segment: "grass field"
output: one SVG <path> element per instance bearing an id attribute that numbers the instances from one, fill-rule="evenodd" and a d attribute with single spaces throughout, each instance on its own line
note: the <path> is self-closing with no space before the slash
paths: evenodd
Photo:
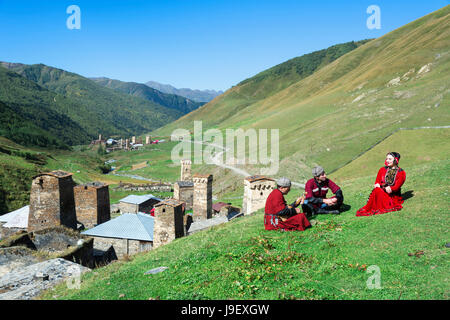
<path id="1" fill-rule="evenodd" d="M 449 146 L 448 139 L 439 142 L 440 138 L 448 137 L 449 129 L 419 132 L 411 131 L 399 132 L 383 142 L 363 156 L 332 174 L 331 178 L 338 181 L 344 192 L 347 211 L 338 216 L 317 216 L 317 224 L 304 232 L 280 232 L 264 230 L 262 209 L 256 213 L 187 237 L 178 239 L 155 250 L 133 256 L 127 261 L 118 261 L 82 276 L 81 290 L 70 290 L 63 284 L 45 293 L 41 299 L 276 299 L 449 299 L 449 275 L 450 268 L 448 254 L 448 226 L 450 221 L 448 196 L 449 188 L 447 179 L 450 166 L 447 150 Z M 366 203 L 377 171 L 384 161 L 385 150 L 391 150 L 393 141 L 397 151 L 402 154 L 401 165 L 407 173 L 407 179 L 402 189 L 405 196 L 404 208 L 400 211 L 371 217 L 355 217 L 355 211 Z M 373 266 L 379 270 L 381 288 L 369 289 L 367 284 L 374 275 Z M 155 275 L 144 275 L 145 271 L 161 266 L 168 266 L 168 270 Z M 428 138 L 421 144 L 415 143 L 419 134 Z M 286 200 L 293 200 L 298 190 L 292 190 Z M 432 152 L 437 149 L 432 143 L 442 143 L 440 152 Z"/>

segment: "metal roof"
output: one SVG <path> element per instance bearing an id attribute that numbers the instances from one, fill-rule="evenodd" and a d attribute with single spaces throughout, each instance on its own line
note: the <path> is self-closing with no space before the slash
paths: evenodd
<path id="1" fill-rule="evenodd" d="M 99 237 L 114 238 L 148 241 L 153 241 L 154 217 L 143 213 L 139 213 L 135 214 L 123 214 L 114 219 L 108 221 L 88 230 L 81 232 L 81 234 L 86 235 Z"/>
<path id="2" fill-rule="evenodd" d="M 156 200 L 161 201 L 163 200 L 156 197 L 151 194 L 147 194 L 149 195 L 130 195 L 118 201 L 120 202 L 124 202 L 134 204 L 141 204 L 151 199 L 155 199 Z"/>
<path id="3" fill-rule="evenodd" d="M 19 215 L 19 216 L 25 214 L 26 214 L 28 218 L 29 211 L 29 205 L 26 206 L 11 212 L 5 214 L 0 216 L 0 222 L 8 222 L 12 220 L 14 218 Z"/>
<path id="4" fill-rule="evenodd" d="M 177 181 L 176 183 L 181 187 L 193 187 L 194 185 L 195 184 L 191 181 Z"/>

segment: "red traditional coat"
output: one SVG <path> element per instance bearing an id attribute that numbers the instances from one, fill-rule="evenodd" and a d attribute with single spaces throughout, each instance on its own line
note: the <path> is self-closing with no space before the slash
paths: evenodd
<path id="1" fill-rule="evenodd" d="M 275 230 L 279 229 L 289 231 L 293 230 L 304 231 L 306 228 L 311 226 L 305 214 L 303 213 L 296 214 L 290 217 L 286 221 L 282 221 L 278 215 L 278 213 L 286 208 L 286 202 L 283 195 L 279 189 L 274 189 L 269 195 L 266 201 L 265 210 L 264 220 L 265 230 Z"/>
<path id="2" fill-rule="evenodd" d="M 388 212 L 401 210 L 402 208 L 403 200 L 401 196 L 401 187 L 406 179 L 406 174 L 404 170 L 399 167 L 393 183 L 390 187 L 392 191 L 389 195 L 382 187 L 374 188 L 369 197 L 367 204 L 356 212 L 356 216 L 368 216 L 376 214 L 382 214 Z M 386 184 L 386 175 L 388 172 L 389 167 L 385 166 L 380 169 L 375 180 L 375 184 L 380 184 L 381 187 Z"/>

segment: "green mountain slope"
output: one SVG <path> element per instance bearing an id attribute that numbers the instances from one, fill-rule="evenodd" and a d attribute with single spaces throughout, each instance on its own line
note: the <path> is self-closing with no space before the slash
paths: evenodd
<path id="1" fill-rule="evenodd" d="M 117 135 L 127 136 L 140 134 L 159 127 L 172 121 L 181 116 L 182 112 L 162 106 L 153 102 L 109 89 L 79 75 L 40 64 L 36 65 L 28 65 L 8 63 L 2 63 L 2 65 L 47 89 L 56 93 L 61 97 L 75 103 L 77 107 L 67 107 L 62 110 L 65 114 L 78 123 L 88 132 L 94 136 L 100 133 L 104 136 Z"/>
<path id="2" fill-rule="evenodd" d="M 89 78 L 93 81 L 105 87 L 148 100 L 171 109 L 174 109 L 182 112 L 182 114 L 186 114 L 196 109 L 205 103 L 196 102 L 181 96 L 173 94 L 167 94 L 146 86 L 148 85 L 132 82 L 125 82 L 101 77 L 103 78 Z"/>
<path id="3" fill-rule="evenodd" d="M 88 132 L 64 113 L 64 109 L 68 108 L 70 109 L 77 108 L 77 105 L 21 76 L 0 66 L 0 135 L 8 138 L 18 143 L 29 146 L 33 145 L 45 147 L 67 148 L 67 145 L 86 143 L 90 137 Z"/>
<path id="4" fill-rule="evenodd" d="M 197 111 L 193 112 L 177 121 L 163 128 L 158 132 L 167 133 L 175 128 L 184 126 L 195 119 L 202 119 L 204 127 L 209 127 L 217 125 L 255 103 L 273 95 L 300 80 L 311 75 L 315 71 L 369 41 L 368 39 L 363 41 L 351 42 L 336 45 L 329 48 L 318 51 L 295 58 L 273 67 L 241 82 Z"/>
<path id="5" fill-rule="evenodd" d="M 162 134 L 170 134 L 174 128 L 192 129 L 194 120 L 203 120 L 203 130 L 214 126 L 220 129 L 231 128 L 278 128 L 280 132 L 280 175 L 288 175 L 297 181 L 310 178 L 310 167 L 320 163 L 327 171 L 332 171 L 367 149 L 395 130 L 402 127 L 438 126 L 450 124 L 449 98 L 450 73 L 450 5 L 439 10 L 389 33 L 380 38 L 367 42 L 284 89 L 263 99 L 257 98 L 264 95 L 264 86 L 258 87 L 256 81 L 245 81 L 204 106 L 156 132 Z M 244 87 L 251 83 L 255 87 L 249 91 Z"/>
<path id="6" fill-rule="evenodd" d="M 333 174 L 332 178 L 340 181 L 349 210 L 338 216 L 320 215 L 316 217 L 317 224 L 303 232 L 280 232 L 264 230 L 262 209 L 256 213 L 174 241 L 149 252 L 136 255 L 125 261 L 117 262 L 83 275 L 80 290 L 70 290 L 63 284 L 45 294 L 44 299 L 159 299 L 163 300 L 222 299 L 307 299 L 316 300 L 329 299 L 420 300 L 433 299 L 448 300 L 448 271 L 447 227 L 449 223 L 447 174 L 450 164 L 448 153 L 450 129 L 436 130 L 400 131 L 360 158 Z M 368 217 L 355 217 L 356 210 L 364 205 L 371 190 L 377 171 L 384 161 L 385 152 L 398 144 L 406 148 L 395 149 L 402 154 L 401 165 L 408 177 L 402 189 L 406 198 L 401 211 Z M 374 274 L 374 267 L 380 272 L 380 287 L 371 289 L 367 285 Z M 152 276 L 150 282 L 144 272 L 160 266 L 167 266 L 168 270 Z M 293 190 L 285 197 L 288 203 L 295 200 L 298 190 Z M 425 151 L 429 156 L 418 161 Z M 361 174 L 348 177 L 348 172 Z M 364 165 L 366 170 L 359 170 Z"/>

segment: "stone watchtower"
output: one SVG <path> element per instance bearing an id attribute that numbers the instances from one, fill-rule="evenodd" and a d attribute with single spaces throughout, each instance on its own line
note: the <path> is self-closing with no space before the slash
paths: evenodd
<path id="1" fill-rule="evenodd" d="M 194 188 L 193 203 L 193 221 L 204 220 L 208 219 L 212 217 L 212 187 L 213 175 L 205 175 L 195 174 L 193 177 Z"/>
<path id="2" fill-rule="evenodd" d="M 108 185 L 98 182 L 93 182 L 74 187 L 74 193 L 77 221 L 83 224 L 86 229 L 92 228 L 99 224 L 103 223 L 110 220 L 110 202 Z"/>
<path id="3" fill-rule="evenodd" d="M 191 167 L 192 163 L 191 160 L 187 160 L 183 159 L 185 160 L 181 160 L 181 171 L 180 180 L 183 181 L 192 181 L 191 171 Z"/>
<path id="4" fill-rule="evenodd" d="M 193 205 L 194 183 L 191 181 L 177 181 L 174 185 L 174 198 L 179 201 L 186 203 L 186 210 L 191 210 L 193 207 Z"/>
<path id="5" fill-rule="evenodd" d="M 264 176 L 250 176 L 244 179 L 244 186 L 243 209 L 243 214 L 249 214 L 258 210 L 265 207 L 265 203 L 268 196 L 272 191 L 274 189 L 276 189 L 276 184 L 275 180 Z"/>
<path id="6" fill-rule="evenodd" d="M 154 229 L 153 230 L 153 247 L 155 248 L 172 241 L 176 238 L 183 237 L 184 235 L 184 229 L 183 212 L 182 203 L 174 199 L 167 199 L 155 205 Z"/>
<path id="7" fill-rule="evenodd" d="M 51 227 L 62 225 L 73 229 L 77 228 L 75 205 L 73 189 L 74 185 L 72 178 L 72 174 L 64 171 L 51 171 L 53 172 L 39 174 L 33 178 L 31 189 L 28 228 L 29 232 Z"/>

